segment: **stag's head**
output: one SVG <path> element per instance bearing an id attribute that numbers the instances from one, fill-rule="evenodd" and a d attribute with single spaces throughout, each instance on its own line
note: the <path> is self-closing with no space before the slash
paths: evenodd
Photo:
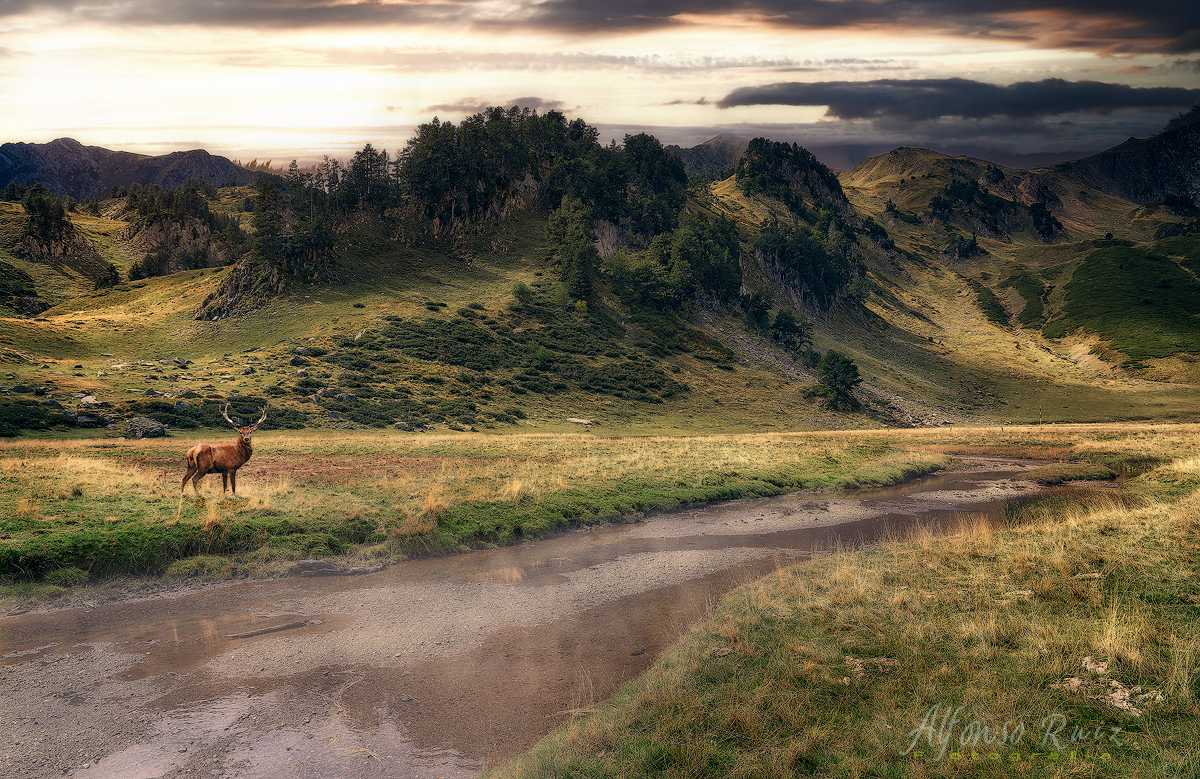
<path id="1" fill-rule="evenodd" d="M 238 432 L 242 442 L 247 446 L 251 446 L 251 437 L 253 433 L 266 418 L 268 406 L 264 406 L 262 414 L 259 420 L 252 425 L 248 426 L 241 426 L 236 423 L 229 417 L 228 413 L 229 404 L 228 403 L 222 411 L 222 415 Z"/>

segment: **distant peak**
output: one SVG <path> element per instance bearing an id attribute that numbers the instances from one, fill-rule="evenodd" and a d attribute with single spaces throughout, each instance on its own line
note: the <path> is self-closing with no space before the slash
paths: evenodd
<path id="1" fill-rule="evenodd" d="M 1189 111 L 1181 114 L 1169 122 L 1164 129 L 1164 133 L 1179 127 L 1200 121 L 1200 103 L 1196 103 Z"/>

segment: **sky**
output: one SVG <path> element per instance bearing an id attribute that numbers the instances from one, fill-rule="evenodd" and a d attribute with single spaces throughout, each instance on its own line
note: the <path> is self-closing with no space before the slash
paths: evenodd
<path id="1" fill-rule="evenodd" d="M 600 129 L 603 140 L 646 130 L 665 142 L 689 147 L 724 132 L 816 146 L 845 145 L 997 148 L 1018 153 L 1102 150 L 1132 137 L 1149 136 L 1200 101 L 1200 3 L 1195 0 L 710 0 L 7 0 L 0 0 L 0 142 L 43 142 L 68 136 L 88 145 L 152 154 L 198 148 L 242 160 L 313 163 L 326 155 L 345 159 L 365 144 L 398 152 L 419 124 L 438 119 L 455 122 L 490 105 L 517 105 L 579 117 Z"/>

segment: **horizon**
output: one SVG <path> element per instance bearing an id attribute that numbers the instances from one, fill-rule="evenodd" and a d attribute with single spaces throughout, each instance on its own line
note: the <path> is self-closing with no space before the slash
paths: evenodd
<path id="1" fill-rule="evenodd" d="M 419 125 L 437 118 L 456 123 L 492 104 L 558 111 L 596 126 L 604 142 L 642 131 L 685 149 L 724 133 L 798 143 L 808 148 L 919 146 L 955 154 L 954 149 L 985 149 L 1017 154 L 1087 154 L 1157 133 L 1200 100 L 1200 6 L 1177 1 L 1130 9 L 1071 0 L 963 6 L 948 0 L 886 0 L 876 3 L 805 0 L 649 4 L 628 0 L 599 9 L 578 0 L 399 4 L 384 0 L 250 0 L 234 5 L 208 0 L 179 4 L 150 1 L 15 0 L 1 9 L 0 141 L 39 143 L 70 136 L 84 145 L 153 155 L 199 148 L 232 159 L 311 164 L 327 156 L 345 159 L 366 144 L 398 152 Z"/>
<path id="2" fill-rule="evenodd" d="M 862 160 L 884 155 L 896 148 L 922 148 L 951 157 L 971 157 L 1013 168 L 1030 169 L 1082 158 L 1105 151 L 1105 149 L 1047 151 L 1024 153 L 1009 152 L 1002 149 L 977 147 L 968 144 L 945 148 L 923 147 L 912 144 L 835 144 L 809 147 L 798 141 L 796 143 L 812 152 L 820 162 L 833 169 L 849 170 Z M 276 156 L 244 158 L 223 154 L 218 150 L 196 147 L 172 149 L 146 156 L 152 157 L 196 151 L 203 151 L 211 155 L 227 159 L 234 164 L 249 170 L 263 170 L 281 175 L 285 174 L 292 162 L 296 162 L 301 170 L 313 170 L 323 160 L 288 154 Z M 718 132 L 698 142 L 686 145 L 663 142 L 664 147 L 692 148 L 723 137 L 735 137 L 748 140 L 755 136 L 724 132 Z M 65 140 L 74 142 L 86 147 L 98 147 L 69 136 L 62 136 L 46 142 L 12 141 L 0 141 L 0 147 L 9 143 L 49 143 Z M 344 155 L 328 156 L 346 166 L 361 147 L 349 148 Z M 623 136 L 610 131 L 607 137 L 601 132 L 599 143 L 607 144 L 610 139 L 620 143 Z M 644 132 L 656 137 L 655 133 L 642 128 L 626 128 L 629 134 Z M 385 149 L 367 140 L 378 151 L 387 151 L 394 156 L 399 149 Z M 102 147 L 109 151 L 126 152 L 131 150 Z M 772 141 L 781 140 L 768 135 L 763 137 Z M 568 121 L 576 117 L 567 116 Z"/>

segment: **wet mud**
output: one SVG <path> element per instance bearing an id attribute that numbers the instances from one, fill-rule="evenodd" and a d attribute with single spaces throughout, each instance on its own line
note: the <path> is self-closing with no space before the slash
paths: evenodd
<path id="1" fill-rule="evenodd" d="M 1006 500 L 1037 488 L 1020 477 L 1025 464 L 993 462 L 891 488 L 747 501 L 656 517 L 637 524 L 582 531 L 521 546 L 399 564 L 373 574 L 225 584 L 172 598 L 0 618 L 0 724 L 13 738 L 0 748 L 0 777 L 163 777 L 467 777 L 528 747 L 560 723 L 595 706 L 621 684 L 644 670 L 730 589 L 798 559 L 905 533 L 916 525 L 935 528 L 959 522 L 966 515 L 1000 511 Z"/>

